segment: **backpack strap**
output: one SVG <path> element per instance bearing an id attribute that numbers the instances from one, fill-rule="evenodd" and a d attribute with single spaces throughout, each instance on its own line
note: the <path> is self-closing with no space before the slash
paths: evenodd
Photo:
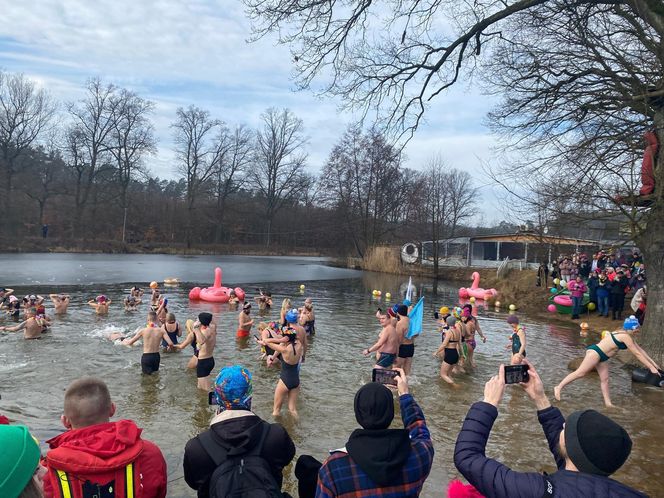
<path id="1" fill-rule="evenodd" d="M 247 452 L 245 456 L 260 456 L 264 445 L 265 440 L 270 429 L 270 423 L 263 421 L 262 433 L 259 442 L 248 452 Z"/>
<path id="2" fill-rule="evenodd" d="M 211 430 L 208 430 L 198 435 L 197 437 L 203 448 L 217 466 L 227 460 L 228 451 L 215 440 Z M 258 456 L 261 454 L 264 443 L 270 428 L 270 424 L 266 422 L 263 422 L 262 432 L 258 443 L 249 451 L 243 455 L 236 455 L 239 456 Z"/>

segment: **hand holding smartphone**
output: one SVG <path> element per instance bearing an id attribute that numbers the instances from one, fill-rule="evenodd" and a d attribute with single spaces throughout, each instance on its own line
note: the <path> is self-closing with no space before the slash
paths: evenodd
<path id="1" fill-rule="evenodd" d="M 529 366 L 526 364 L 521 364 L 519 365 L 507 365 L 504 367 L 505 381 L 505 385 L 510 384 L 527 383 L 529 379 L 528 370 Z"/>
<path id="2" fill-rule="evenodd" d="M 400 373 L 396 370 L 392 370 L 377 368 L 372 369 L 372 382 L 377 382 L 382 384 L 387 385 L 397 386 L 397 382 L 395 378 Z"/>

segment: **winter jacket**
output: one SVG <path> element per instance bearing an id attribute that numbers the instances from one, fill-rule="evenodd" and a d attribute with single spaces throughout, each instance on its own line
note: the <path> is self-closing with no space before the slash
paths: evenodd
<path id="1" fill-rule="evenodd" d="M 611 285 L 610 293 L 613 295 L 625 295 L 627 291 L 628 286 L 627 279 L 623 278 L 618 279 L 614 279 Z"/>
<path id="2" fill-rule="evenodd" d="M 565 462 L 558 452 L 559 436 L 565 421 L 561 412 L 555 406 L 538 411 L 538 418 L 543 430 L 558 470 L 554 473 L 546 476 L 535 472 L 517 472 L 498 462 L 485 456 L 485 448 L 493 425 L 498 413 L 497 408 L 486 402 L 477 402 L 471 406 L 456 442 L 454 457 L 456 467 L 467 480 L 481 493 L 488 498 L 544 498 L 547 481 L 553 486 L 553 497 L 568 498 L 635 498 L 648 496 L 607 477 L 585 473 L 565 470 Z"/>
<path id="3" fill-rule="evenodd" d="M 246 453 L 259 443 L 265 421 L 250 411 L 242 410 L 225 410 L 214 417 L 211 422 L 210 427 L 214 440 L 226 449 L 230 456 L 238 455 Z M 209 480 L 216 467 L 213 460 L 204 449 L 198 437 L 194 437 L 186 443 L 183 465 L 185 482 L 193 489 L 198 490 L 198 498 L 207 498 L 209 494 Z M 283 474 L 283 468 L 289 464 L 295 455 L 295 445 L 286 431 L 280 424 L 275 423 L 271 425 L 264 442 L 261 455 L 267 462 L 278 485 L 282 486 Z"/>
<path id="4" fill-rule="evenodd" d="M 578 273 L 582 278 L 586 279 L 589 277 L 591 270 L 591 264 L 589 261 L 585 260 L 581 262 L 580 262 L 578 266 Z"/>
<path id="5" fill-rule="evenodd" d="M 646 288 L 642 288 L 637 290 L 634 295 L 630 303 L 631 308 L 635 312 L 640 309 L 644 310 L 646 308 L 643 306 L 646 302 Z"/>
<path id="6" fill-rule="evenodd" d="M 597 292 L 599 285 L 599 278 L 595 275 L 596 276 L 591 275 L 587 283 L 590 300 L 590 301 L 595 302 L 596 302 L 597 296 Z"/>
<path id="7" fill-rule="evenodd" d="M 434 453 L 432 441 L 422 411 L 410 394 L 405 394 L 399 397 L 401 414 L 405 429 L 367 430 L 355 430 L 345 448 L 334 452 L 325 462 L 319 471 L 316 498 L 344 498 L 359 497 L 366 498 L 383 497 L 398 498 L 417 497 L 431 469 Z M 364 451 L 358 451 L 356 457 L 350 457 L 355 453 L 352 447 L 354 442 Z"/>
<path id="8" fill-rule="evenodd" d="M 586 285 L 582 282 L 578 283 L 574 280 L 568 284 L 568 289 L 572 297 L 578 297 L 583 298 L 584 294 L 587 289 Z"/>
<path id="9" fill-rule="evenodd" d="M 81 496 L 75 488 L 87 480 L 101 485 L 110 483 L 115 477 L 114 469 L 119 469 L 120 475 L 124 475 L 126 467 L 130 464 L 135 489 L 142 488 L 142 492 L 135 491 L 134 495 L 143 498 L 162 498 L 166 496 L 167 488 L 167 466 L 160 449 L 150 441 L 142 440 L 140 436 L 142 431 L 132 420 L 121 420 L 70 430 L 46 442 L 51 448 L 44 459 L 48 472 L 44 479 L 44 496 L 49 498 L 62 496 L 63 472 L 69 477 L 65 480 L 71 483 L 73 497 Z M 125 485 L 116 483 L 117 488 Z"/>

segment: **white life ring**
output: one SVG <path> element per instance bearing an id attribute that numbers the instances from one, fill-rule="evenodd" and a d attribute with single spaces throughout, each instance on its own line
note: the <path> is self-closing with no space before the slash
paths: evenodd
<path id="1" fill-rule="evenodd" d="M 419 252 L 418 248 L 416 244 L 411 242 L 412 243 L 407 243 L 402 246 L 401 251 L 401 258 L 404 263 L 408 264 L 412 264 L 417 262 L 419 258 Z"/>

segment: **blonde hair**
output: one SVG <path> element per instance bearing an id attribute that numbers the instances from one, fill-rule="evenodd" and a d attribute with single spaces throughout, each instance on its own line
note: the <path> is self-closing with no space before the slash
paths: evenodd
<path id="1" fill-rule="evenodd" d="M 282 302 L 281 309 L 282 312 L 288 311 L 291 307 L 291 301 L 289 298 L 285 298 Z"/>
<path id="2" fill-rule="evenodd" d="M 265 322 L 260 322 L 258 325 L 258 330 L 261 331 L 262 331 L 268 327 L 268 324 Z"/>

